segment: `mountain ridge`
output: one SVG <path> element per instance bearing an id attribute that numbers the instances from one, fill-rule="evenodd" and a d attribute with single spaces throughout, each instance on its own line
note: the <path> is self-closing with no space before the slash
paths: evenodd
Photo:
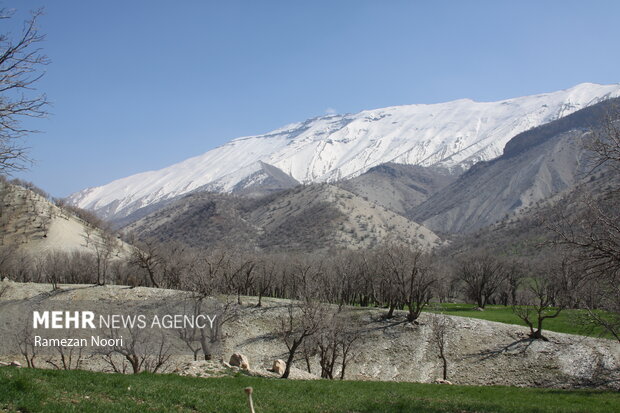
<path id="1" fill-rule="evenodd" d="M 466 170 L 478 161 L 494 159 L 501 154 L 504 146 L 511 138 L 521 132 L 562 117 L 575 111 L 612 97 L 620 96 L 620 85 L 582 84 L 562 91 L 491 102 L 476 102 L 469 99 L 461 99 L 445 103 L 409 105 L 367 110 L 354 114 L 325 116 L 290 124 L 265 134 L 238 138 L 205 153 L 159 170 L 140 173 L 94 188 L 88 188 L 72 195 L 68 199 L 73 205 L 92 210 L 106 219 L 118 219 L 150 204 L 198 190 L 233 193 L 240 182 L 263 170 L 263 163 L 272 166 L 299 183 L 332 182 L 360 175 L 372 167 L 388 162 L 427 166 L 437 166 L 457 170 Z"/>
<path id="2" fill-rule="evenodd" d="M 471 232 L 492 224 L 505 217 L 571 188 L 587 175 L 591 168 L 586 142 L 592 128 L 600 128 L 605 120 L 620 103 L 620 99 L 616 98 L 583 109 L 568 116 L 517 135 L 507 143 L 503 155 L 492 160 L 478 163 L 453 182 L 431 196 L 424 202 L 414 208 L 412 219 L 439 233 L 452 233 Z"/>

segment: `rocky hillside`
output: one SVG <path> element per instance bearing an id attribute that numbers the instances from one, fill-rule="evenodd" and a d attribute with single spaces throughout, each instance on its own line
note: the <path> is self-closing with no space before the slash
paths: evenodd
<path id="1" fill-rule="evenodd" d="M 618 388 L 620 381 L 620 346 L 616 341 L 548 332 L 549 341 L 533 341 L 527 338 L 528 331 L 524 327 L 461 317 L 446 317 L 446 351 L 449 380 L 456 384 L 534 386 L 556 388 L 574 388 L 585 387 Z M 347 325 L 360 335 L 352 350 L 353 359 L 347 368 L 347 379 L 364 380 L 431 382 L 441 377 L 441 362 L 433 333 L 438 325 L 433 321 L 445 316 L 423 313 L 417 325 L 404 322 L 404 314 L 398 313 L 394 319 L 384 320 L 384 309 L 345 308 Z M 283 359 L 287 351 L 283 341 L 277 337 L 279 319 L 287 314 L 288 301 L 275 299 L 263 299 L 263 307 L 256 307 L 255 298 L 245 297 L 237 318 L 224 325 L 224 340 L 219 357 L 228 360 L 233 353 L 241 353 L 249 358 L 250 370 L 265 375 L 275 359 Z M 4 281 L 0 284 L 5 293 L 0 298 L 0 307 L 35 300 L 40 305 L 51 299 L 58 304 L 66 301 L 131 306 L 139 302 L 157 303 L 171 302 L 180 297 L 181 292 L 140 287 L 132 289 L 120 286 L 87 287 L 83 286 L 61 286 L 61 290 L 51 295 L 49 284 L 22 284 Z M 110 369 L 94 356 L 84 361 L 82 368 L 98 370 Z M 188 365 L 188 358 L 177 353 L 173 357 L 171 371 Z M 318 360 L 314 355 L 310 360 L 312 373 L 296 377 L 310 378 L 319 371 Z M 209 376 L 212 372 L 200 368 L 201 364 L 190 363 L 198 376 Z M 299 370 L 306 370 L 306 364 L 301 355 L 293 364 Z M 5 347 L 1 359 L 10 361 L 20 356 L 8 352 Z"/>
<path id="2" fill-rule="evenodd" d="M 257 198 L 241 197 L 221 194 L 197 193 L 182 198 L 124 228 L 124 233 L 131 233 L 142 239 L 153 238 L 165 241 L 180 241 L 195 247 L 208 247 L 220 243 L 232 243 L 252 249 L 287 251 L 312 251 L 336 248 L 362 248 L 371 247 L 386 241 L 403 242 L 430 248 L 441 243 L 438 237 L 427 229 L 383 207 L 336 186 L 327 184 L 299 186 L 292 189 Z"/>

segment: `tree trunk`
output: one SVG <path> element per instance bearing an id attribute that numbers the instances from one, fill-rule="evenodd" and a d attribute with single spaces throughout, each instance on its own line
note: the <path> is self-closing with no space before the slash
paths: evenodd
<path id="1" fill-rule="evenodd" d="M 297 341 L 294 341 L 289 351 L 288 359 L 287 359 L 285 371 L 281 377 L 285 379 L 289 377 L 290 373 L 290 369 L 297 349 L 301 343 L 303 341 L 301 340 Z"/>
<path id="2" fill-rule="evenodd" d="M 447 359 L 442 351 L 440 356 L 442 360 L 443 364 L 443 380 L 447 380 Z"/>

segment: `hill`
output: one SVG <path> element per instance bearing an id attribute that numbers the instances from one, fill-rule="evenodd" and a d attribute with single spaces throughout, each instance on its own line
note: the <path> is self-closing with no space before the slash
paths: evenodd
<path id="1" fill-rule="evenodd" d="M 348 331 L 355 334 L 357 338 L 350 354 L 352 359 L 347 366 L 346 379 L 358 380 L 432 382 L 441 376 L 441 362 L 433 334 L 437 328 L 436 320 L 443 319 L 447 328 L 445 349 L 448 362 L 448 377 L 452 383 L 474 385 L 507 385 L 564 388 L 594 387 L 617 388 L 620 377 L 620 355 L 617 341 L 547 332 L 548 341 L 528 339 L 528 329 L 522 326 L 506 324 L 470 318 L 423 313 L 418 324 L 405 323 L 405 312 L 397 311 L 394 319 L 384 319 L 385 310 L 377 308 L 345 307 L 340 314 Z M 0 301 L 3 313 L 18 305 L 54 305 L 87 303 L 90 309 L 101 308 L 123 308 L 126 313 L 137 308 L 163 308 L 187 296 L 179 291 L 138 287 L 130 290 L 122 286 L 91 286 L 65 285 L 52 295 L 50 285 L 3 282 L 2 286 L 6 288 Z M 290 301 L 279 299 L 263 299 L 263 307 L 256 307 L 256 298 L 243 297 L 243 304 L 234 307 L 236 316 L 222 326 L 224 339 L 221 344 L 217 357 L 226 360 L 234 353 L 241 353 L 249 357 L 251 373 L 265 375 L 275 359 L 285 358 L 288 349 L 278 334 L 281 318 L 287 316 Z M 189 350 L 174 345 L 169 370 L 195 364 Z M 99 357 L 84 358 L 82 368 L 100 371 L 111 368 Z M 3 334 L 2 358 L 9 361 L 15 359 L 18 350 L 5 344 L 13 335 Z M 312 355 L 309 360 L 312 374 L 316 375 L 320 368 L 317 355 Z M 301 370 L 307 369 L 303 354 L 299 353 L 293 365 Z M 166 333 L 170 340 L 179 336 L 176 329 Z M 14 329 L 9 319 L 0 329 Z M 323 311 L 337 311 L 337 306 L 326 305 Z M 203 369 L 199 373 L 208 376 L 208 372 Z"/>
<path id="2" fill-rule="evenodd" d="M 103 222 L 87 211 L 80 211 L 71 207 L 59 206 L 49 200 L 45 194 L 35 188 L 30 189 L 20 185 L 11 184 L 4 179 L 0 179 L 0 245 L 5 249 L 15 249 L 33 255 L 40 256 L 53 251 L 59 251 L 70 253 L 75 251 L 93 253 L 95 246 L 104 242 L 104 238 L 108 238 L 112 235 L 102 228 Z M 120 240 L 114 237 L 115 255 L 124 256 L 129 255 L 130 247 Z"/>
<path id="3" fill-rule="evenodd" d="M 339 181 L 335 184 L 369 201 L 384 207 L 406 217 L 411 217 L 413 210 L 432 195 L 457 179 L 458 174 L 447 169 L 432 167 L 425 167 L 417 165 L 410 165 L 387 163 L 372 168 L 360 176 L 350 179 Z"/>
<path id="4" fill-rule="evenodd" d="M 334 185 L 320 184 L 299 187 L 262 197 L 252 198 L 221 194 L 199 193 L 186 196 L 123 228 L 124 233 L 131 233 L 140 239 L 176 240 L 195 247 L 208 247 L 218 244 L 234 244 L 250 249 L 258 249 L 270 251 L 313 251 L 344 248 L 357 249 L 371 247 L 386 241 L 392 241 L 421 245 L 427 249 L 441 243 L 438 237 L 427 229 L 397 214 Z"/>

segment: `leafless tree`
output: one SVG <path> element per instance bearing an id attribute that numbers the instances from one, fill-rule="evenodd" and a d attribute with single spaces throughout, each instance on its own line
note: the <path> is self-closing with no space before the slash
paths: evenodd
<path id="1" fill-rule="evenodd" d="M 229 289 L 235 292 L 237 297 L 237 303 L 242 306 L 242 301 L 241 296 L 248 293 L 253 286 L 255 277 L 255 257 L 241 257 L 233 262 L 230 270 L 224 273 L 227 276 L 226 281 L 229 287 Z"/>
<path id="2" fill-rule="evenodd" d="M 11 34 L 0 34 L 0 173 L 10 173 L 11 171 L 22 170 L 29 160 L 26 154 L 26 149 L 20 143 L 20 139 L 27 134 L 36 131 L 28 130 L 22 126 L 21 120 L 27 117 L 42 117 L 46 115 L 45 107 L 48 103 L 45 95 L 30 96 L 35 84 L 42 76 L 41 68 L 50 62 L 38 46 L 45 38 L 38 31 L 38 19 L 41 15 L 42 11 L 36 11 L 24 25 L 22 32 L 15 38 L 11 38 Z M 13 13 L 3 9 L 0 13 L 0 19 L 9 19 L 13 17 Z"/>
<path id="3" fill-rule="evenodd" d="M 75 250 L 68 254 L 67 257 L 65 276 L 64 282 L 71 284 L 83 284 L 94 283 L 93 274 L 97 274 L 97 263 L 95 257 L 92 253 L 78 250 Z"/>
<path id="4" fill-rule="evenodd" d="M 398 245 L 389 245 L 378 251 L 378 257 L 381 263 L 382 279 L 384 283 L 384 295 L 389 307 L 388 317 L 392 316 L 394 309 L 399 306 L 406 306 L 408 311 L 407 318 L 408 322 L 415 322 L 422 310 L 429 303 L 432 293 L 435 279 L 430 269 L 430 258 L 419 249 L 411 249 L 407 247 Z"/>
<path id="5" fill-rule="evenodd" d="M 548 340 L 542 333 L 544 320 L 557 317 L 565 307 L 565 292 L 563 289 L 563 285 L 559 280 L 561 277 L 570 276 L 568 273 L 572 271 L 567 259 L 563 259 L 561 263 L 543 263 L 539 264 L 533 268 L 528 276 L 522 279 L 522 288 L 517 304 L 513 306 L 513 311 L 530 329 L 530 338 L 535 339 Z"/>
<path id="6" fill-rule="evenodd" d="M 238 305 L 233 302 L 229 296 L 225 296 L 210 300 L 209 297 L 199 293 L 191 293 L 184 302 L 184 314 L 189 312 L 195 316 L 202 314 L 207 310 L 212 312 L 211 316 L 214 317 L 208 326 L 205 324 L 202 328 L 196 324 L 182 328 L 177 330 L 179 337 L 193 354 L 194 360 L 198 360 L 198 356 L 201 351 L 205 360 L 212 360 L 219 351 L 218 347 L 224 339 L 223 330 L 225 325 L 235 320 L 239 317 L 238 310 Z"/>
<path id="7" fill-rule="evenodd" d="M 480 309 L 484 309 L 504 281 L 505 277 L 505 271 L 502 262 L 497 259 L 485 254 L 472 254 L 472 255 L 460 260 L 457 265 L 456 274 L 456 279 L 463 284 L 465 293 L 468 299 L 474 301 Z"/>
<path id="8" fill-rule="evenodd" d="M 358 349 L 356 345 L 361 337 L 361 332 L 351 325 L 346 313 L 340 310 L 326 314 L 322 327 L 316 335 L 315 341 L 318 348 L 319 362 L 321 369 L 321 378 L 334 379 L 337 372 L 338 365 L 340 365 L 340 373 L 339 378 L 344 381 L 347 365 L 354 357 L 354 352 Z"/>
<path id="9" fill-rule="evenodd" d="M 66 272 L 67 268 L 67 254 L 60 251 L 51 251 L 38 261 L 47 282 L 51 284 L 54 291 L 59 289 L 59 285 L 63 280 L 63 276 Z"/>
<path id="10" fill-rule="evenodd" d="M 439 357 L 442 361 L 442 376 L 443 380 L 447 380 L 448 373 L 447 344 L 449 335 L 450 323 L 450 319 L 446 316 L 442 314 L 433 314 L 430 323 L 432 339 L 436 346 L 439 353 Z"/>
<path id="11" fill-rule="evenodd" d="M 589 157 L 591 172 L 604 166 L 608 166 L 620 173 L 620 108 L 615 105 L 607 114 L 602 124 L 592 130 L 590 135 L 586 142 L 586 147 L 589 151 Z"/>
<path id="12" fill-rule="evenodd" d="M 436 281 L 433 288 L 434 292 L 433 295 L 440 303 L 449 302 L 455 298 L 458 290 L 455 283 L 450 265 L 448 263 L 436 261 L 433 269 Z"/>
<path id="13" fill-rule="evenodd" d="M 9 251 L 12 251 L 8 261 L 3 264 L 7 266 L 3 270 L 5 275 L 9 275 L 12 280 L 19 282 L 31 282 L 33 279 L 34 268 L 32 255 L 15 247 L 13 248 L 9 248 Z"/>
<path id="14" fill-rule="evenodd" d="M 287 276 L 291 279 L 287 281 L 291 283 L 288 298 L 303 300 L 320 297 L 324 286 L 320 281 L 323 277 L 324 267 L 324 262 L 313 255 L 295 255 L 289 264 L 290 270 L 284 272 L 283 276 Z"/>
<path id="15" fill-rule="evenodd" d="M 33 331 L 31 326 L 27 321 L 23 327 L 15 334 L 15 338 L 18 346 L 21 353 L 25 359 L 28 367 L 31 368 L 36 368 L 35 361 L 37 354 L 37 348 L 34 344 Z"/>
<path id="16" fill-rule="evenodd" d="M 164 288 L 182 288 L 183 281 L 191 271 L 194 264 L 193 258 L 187 248 L 180 243 L 174 242 L 168 242 L 161 250 L 161 262 L 162 260 L 161 277 L 162 283 Z"/>
<path id="17" fill-rule="evenodd" d="M 17 247 L 14 245 L 7 246 L 0 246 L 0 281 L 4 278 L 9 276 L 11 272 L 13 261 L 13 259 L 17 251 Z"/>
<path id="18" fill-rule="evenodd" d="M 170 347 L 164 334 L 162 332 L 157 340 L 154 336 L 154 332 L 149 329 L 142 329 L 136 327 L 123 330 L 111 328 L 107 338 L 116 340 L 123 335 L 123 344 L 115 344 L 108 349 L 101 352 L 106 363 L 112 368 L 114 372 L 123 373 L 127 373 L 127 362 L 131 368 L 133 373 L 137 374 L 143 371 L 155 373 L 165 370 L 171 356 L 170 351 Z"/>
<path id="19" fill-rule="evenodd" d="M 117 246 L 117 241 L 113 235 L 105 231 L 101 231 L 98 239 L 93 240 L 92 243 L 95 258 L 97 279 L 97 285 L 105 285 L 109 267 L 113 254 Z"/>
<path id="20" fill-rule="evenodd" d="M 278 266 L 281 262 L 273 255 L 267 255 L 258 260 L 257 264 L 255 285 L 258 298 L 257 307 L 262 307 L 262 297 L 267 294 L 272 287 L 274 282 L 276 272 L 278 271 Z"/>
<path id="21" fill-rule="evenodd" d="M 146 240 L 135 245 L 136 248 L 133 249 L 131 262 L 139 268 L 145 271 L 145 276 L 148 276 L 152 286 L 159 289 L 159 284 L 157 280 L 159 277 L 159 271 L 162 265 L 162 262 L 160 250 L 160 244 L 153 240 Z"/>
<path id="22" fill-rule="evenodd" d="M 56 349 L 58 353 L 58 359 L 51 357 L 46 360 L 46 363 L 58 370 L 73 370 L 80 369 L 81 365 L 83 361 L 83 347 L 73 347 L 67 348 L 59 345 Z"/>
<path id="23" fill-rule="evenodd" d="M 356 253 L 342 252 L 334 258 L 330 272 L 332 276 L 326 286 L 333 284 L 334 293 L 330 294 L 334 297 L 329 301 L 336 301 L 340 307 L 349 304 L 353 304 L 357 295 L 360 271 Z"/>
<path id="24" fill-rule="evenodd" d="M 510 260 L 505 260 L 504 265 L 504 275 L 503 280 L 498 289 L 498 295 L 499 301 L 502 305 L 506 306 L 515 304 L 517 299 L 517 294 L 520 283 L 524 275 L 522 269 L 524 264 L 514 259 Z"/>
<path id="25" fill-rule="evenodd" d="M 300 345 L 308 338 L 317 333 L 321 327 L 325 311 L 325 305 L 310 298 L 298 303 L 290 303 L 287 307 L 287 311 L 286 315 L 280 317 L 280 327 L 278 333 L 286 345 L 288 350 L 288 356 L 286 362 L 286 368 L 281 378 L 288 378 L 290 374 L 290 370 Z"/>

